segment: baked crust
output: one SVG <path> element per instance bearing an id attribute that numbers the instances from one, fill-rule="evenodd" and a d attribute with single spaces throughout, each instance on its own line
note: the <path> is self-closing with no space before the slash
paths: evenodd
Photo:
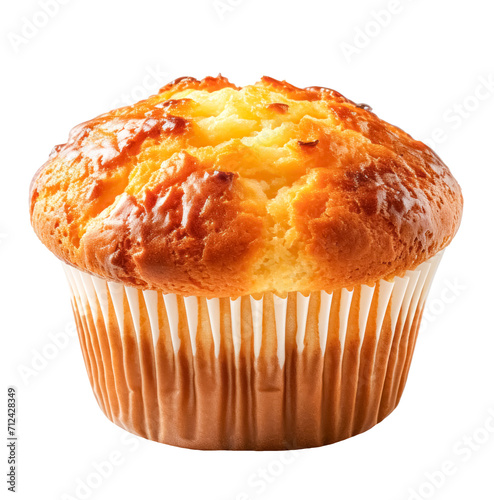
<path id="1" fill-rule="evenodd" d="M 239 88 L 220 76 L 198 80 L 188 77 L 173 81 L 147 100 L 110 112 L 73 128 L 66 145 L 57 146 L 32 181 L 30 197 L 32 226 L 41 240 L 57 257 L 77 268 L 112 281 L 168 293 L 214 297 L 236 296 L 266 292 L 335 290 L 398 275 L 421 264 L 449 244 L 459 227 L 463 202 L 460 187 L 440 158 L 427 146 L 380 119 L 367 106 L 355 104 L 333 90 L 317 87 L 301 89 L 268 77 L 251 86 Z"/>

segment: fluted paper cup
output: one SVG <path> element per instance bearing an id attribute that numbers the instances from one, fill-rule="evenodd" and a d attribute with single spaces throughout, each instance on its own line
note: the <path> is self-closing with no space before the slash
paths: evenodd
<path id="1" fill-rule="evenodd" d="M 398 405 L 406 381 L 427 293 L 443 252 L 394 280 L 326 293 L 322 291 L 306 295 L 294 291 L 282 297 L 269 293 L 257 297 L 221 298 L 185 297 L 129 287 L 101 279 L 64 265 L 72 294 L 72 303 L 87 372 L 98 403 L 108 418 L 128 431 L 155 441 L 188 448 L 207 449 L 245 449 L 272 450 L 311 447 L 334 443 L 367 430 L 386 417 Z"/>

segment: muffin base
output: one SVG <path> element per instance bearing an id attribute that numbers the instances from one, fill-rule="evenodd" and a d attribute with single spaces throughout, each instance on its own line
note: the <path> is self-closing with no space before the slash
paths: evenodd
<path id="1" fill-rule="evenodd" d="M 116 424 L 137 435 L 166 444 L 197 449 L 273 450 L 306 448 L 334 443 L 368 430 L 392 412 L 401 398 L 409 370 L 425 300 L 443 252 L 401 277 L 331 293 L 318 292 L 305 296 L 295 291 L 282 298 L 268 292 L 257 300 L 252 297 L 209 299 L 145 291 L 106 281 L 64 265 L 72 294 L 72 304 L 87 372 L 96 398 L 105 415 Z"/>

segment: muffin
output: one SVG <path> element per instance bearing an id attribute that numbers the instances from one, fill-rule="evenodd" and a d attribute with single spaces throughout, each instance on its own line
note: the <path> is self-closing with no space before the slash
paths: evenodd
<path id="1" fill-rule="evenodd" d="M 30 193 L 31 224 L 41 241 L 62 261 L 68 280 L 84 360 L 96 399 L 108 418 L 128 431 L 159 442 L 196 449 L 293 449 L 334 443 L 367 430 L 386 417 L 399 403 L 407 377 L 426 297 L 443 252 L 459 228 L 463 203 L 460 188 L 448 169 L 430 148 L 377 117 L 367 105 L 356 104 L 335 91 L 319 87 L 299 88 L 266 76 L 256 84 L 238 88 L 222 76 L 200 80 L 188 77 L 175 80 L 145 101 L 109 112 L 72 129 L 67 144 L 56 146 L 33 180 Z"/>

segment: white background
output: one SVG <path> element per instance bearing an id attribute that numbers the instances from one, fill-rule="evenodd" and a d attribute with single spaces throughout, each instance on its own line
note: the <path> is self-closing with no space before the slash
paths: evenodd
<path id="1" fill-rule="evenodd" d="M 420 498 L 493 500 L 494 496 L 494 430 L 489 415 L 494 413 L 492 222 L 494 75 L 494 10 L 488 0 L 319 1 L 208 0 L 202 1 L 50 0 L 50 17 L 45 16 L 38 0 L 3 2 L 1 20 L 1 140 L 0 217 L 2 398 L 1 436 L 6 432 L 5 402 L 8 383 L 18 387 L 19 476 L 17 498 L 24 499 L 245 499 L 278 498 L 407 500 Z M 255 82 L 263 73 L 299 86 L 319 85 L 335 88 L 351 99 L 370 104 L 381 117 L 425 141 L 431 141 L 463 187 L 466 208 L 461 229 L 442 262 L 430 296 L 425 321 L 402 402 L 391 416 L 367 433 L 332 446 L 286 454 L 275 452 L 204 452 L 179 449 L 133 437 L 106 420 L 92 394 L 73 327 L 67 285 L 59 262 L 37 241 L 28 221 L 28 185 L 35 171 L 45 161 L 53 145 L 64 142 L 71 126 L 153 92 L 167 81 L 185 75 L 200 77 L 220 73 L 239 85 Z M 102 480 L 94 466 L 111 459 L 115 463 Z M 1 470 L 6 472 L 7 448 L 1 445 Z M 2 499 L 7 486 L 2 478 Z M 89 481 L 91 488 L 76 488 Z"/>

